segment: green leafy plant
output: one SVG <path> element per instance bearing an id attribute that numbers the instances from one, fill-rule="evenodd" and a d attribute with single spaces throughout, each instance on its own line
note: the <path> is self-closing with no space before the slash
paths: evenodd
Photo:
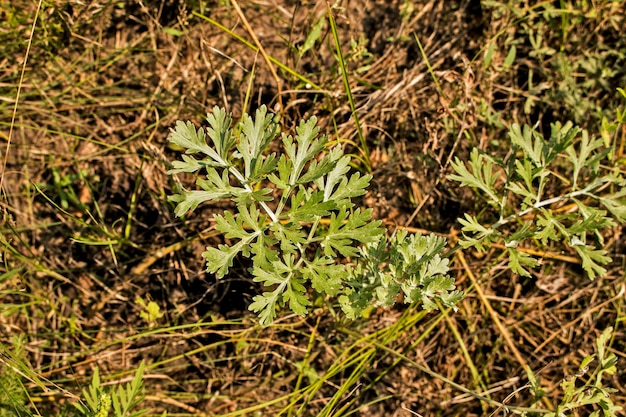
<path id="1" fill-rule="evenodd" d="M 602 165 L 610 151 L 601 138 L 590 138 L 587 132 L 571 125 L 554 123 L 548 139 L 528 126 L 513 125 L 509 133 L 513 151 L 504 161 L 474 148 L 467 164 L 456 157 L 452 165 L 455 172 L 450 178 L 481 193 L 491 208 L 478 217 L 467 214 L 461 220 L 463 235 L 460 244 L 463 248 L 474 247 L 481 251 L 495 243 L 503 242 L 510 269 L 521 275 L 530 276 L 529 270 L 539 265 L 538 259 L 519 249 L 526 245 L 537 245 L 543 249 L 563 246 L 577 253 L 590 280 L 607 272 L 604 267 L 611 259 L 604 248 L 602 231 L 626 220 L 626 182 L 621 171 Z"/>
<path id="2" fill-rule="evenodd" d="M 564 378 L 560 385 L 563 391 L 563 395 L 555 410 L 543 414 L 544 417 L 556 417 L 570 415 L 569 413 L 585 407 L 593 407 L 596 409 L 588 415 L 592 417 L 611 417 L 618 416 L 617 412 L 624 409 L 614 403 L 614 395 L 618 390 L 604 386 L 603 379 L 606 375 L 614 375 L 617 370 L 617 356 L 607 350 L 610 341 L 613 329 L 609 327 L 596 339 L 596 354 L 587 356 L 581 361 L 578 371 L 574 374 Z M 539 386 L 539 382 L 534 376 L 531 380 L 531 390 L 541 396 L 546 393 Z M 598 361 L 594 371 L 586 378 L 589 373 L 589 367 L 594 360 Z"/>
<path id="3" fill-rule="evenodd" d="M 549 413 L 545 417 L 556 417 L 570 410 L 584 406 L 591 405 L 595 405 L 600 408 L 591 413 L 589 417 L 597 417 L 601 416 L 609 417 L 616 416 L 616 412 L 622 410 L 622 406 L 618 406 L 613 403 L 612 396 L 618 390 L 603 386 L 602 380 L 605 375 L 613 375 L 616 371 L 617 358 L 615 354 L 608 352 L 607 347 L 611 337 L 612 332 L 612 328 L 606 328 L 596 341 L 597 351 L 597 355 L 591 355 L 584 358 L 579 367 L 579 373 L 563 380 L 560 387 L 564 390 L 564 395 L 555 413 Z M 595 370 L 590 377 L 587 383 L 577 387 L 577 382 L 587 373 L 589 365 L 597 358 L 597 365 Z"/>
<path id="4" fill-rule="evenodd" d="M 124 386 L 120 385 L 113 389 L 105 390 L 101 383 L 98 368 L 94 370 L 91 382 L 88 388 L 83 390 L 83 397 L 86 403 L 75 403 L 74 405 L 81 415 L 92 417 L 108 417 L 112 407 L 114 417 L 139 417 L 148 413 L 149 410 L 138 407 L 142 402 L 144 398 L 143 373 L 145 366 L 143 361 L 136 370 L 132 380 Z"/>
<path id="5" fill-rule="evenodd" d="M 382 306 L 392 306 L 401 293 L 405 303 L 421 302 L 425 310 L 437 309 L 437 301 L 448 307 L 453 306 L 463 295 L 455 290 L 454 279 L 448 275 L 448 259 L 441 256 L 446 244 L 446 240 L 433 234 L 425 236 L 420 234 L 408 235 L 405 230 L 401 230 L 389 239 L 383 237 L 376 242 L 367 244 L 359 250 L 360 256 L 355 268 L 351 268 L 348 280 L 354 284 L 339 298 L 348 317 L 354 318 L 371 305 L 373 301 Z"/>
<path id="6" fill-rule="evenodd" d="M 139 312 L 139 316 L 146 321 L 150 328 L 151 327 L 155 326 L 160 319 L 165 315 L 161 310 L 159 305 L 155 302 L 151 300 L 145 300 L 139 296 L 135 298 L 135 304 L 143 310 Z"/>
<path id="7" fill-rule="evenodd" d="M 625 80 L 623 71 L 619 71 L 626 60 L 623 37 L 620 37 L 620 28 L 625 23 L 621 3 L 605 0 L 594 2 L 581 2 L 565 0 L 537 3 L 513 1 L 492 1 L 486 0 L 480 3 L 490 15 L 496 31 L 485 51 L 484 70 L 490 73 L 492 77 L 511 77 L 507 73 L 512 68 L 518 68 L 519 83 L 526 89 L 524 108 L 525 114 L 535 114 L 548 111 L 587 127 L 603 117 L 609 117 L 620 99 L 613 94 L 615 85 L 623 85 Z M 598 24 L 597 17 L 603 15 L 607 24 Z M 619 43 L 615 44 L 606 41 L 614 38 Z M 515 56 L 520 58 L 513 62 Z"/>
<path id="8" fill-rule="evenodd" d="M 181 216 L 206 201 L 231 200 L 237 205 L 235 215 L 229 211 L 214 216 L 216 227 L 231 243 L 207 248 L 203 255 L 207 262 L 207 270 L 220 278 L 226 275 L 238 256 L 251 258 L 253 265 L 249 270 L 255 281 L 263 284 L 269 290 L 255 297 L 249 309 L 259 314 L 261 323 L 266 326 L 275 319 L 277 308 L 287 305 L 295 314 L 306 315 L 312 303 L 309 288 L 322 295 L 337 297 L 348 317 L 357 317 L 368 305 L 392 305 L 396 295 L 403 291 L 405 302 L 422 302 L 427 309 L 435 308 L 434 298 L 449 307 L 460 297 L 447 273 L 447 261 L 440 259 L 446 242 L 436 237 L 410 236 L 399 232 L 391 241 L 390 252 L 385 252 L 388 245 L 380 221 L 371 219 L 371 209 L 357 208 L 352 200 L 364 194 L 372 176 L 350 173 L 350 158 L 337 146 L 328 150 L 328 137 L 319 134 L 315 116 L 297 125 L 295 138 L 281 132 L 282 153 L 267 151 L 270 147 L 278 149 L 279 126 L 264 106 L 257 110 L 254 118 L 244 114 L 242 121 L 233 130 L 231 116 L 217 106 L 207 115 L 208 129 L 197 128 L 190 122 L 178 122 L 169 137 L 170 142 L 187 150 L 180 161 L 174 161 L 169 174 L 206 172 L 196 179 L 197 190 L 179 189 L 170 199 L 176 203 L 175 214 Z"/>

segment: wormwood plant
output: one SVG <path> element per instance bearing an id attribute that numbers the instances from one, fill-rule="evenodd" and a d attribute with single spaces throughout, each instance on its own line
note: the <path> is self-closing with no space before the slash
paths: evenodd
<path id="1" fill-rule="evenodd" d="M 564 379 L 561 384 L 564 394 L 555 412 L 546 414 L 545 417 L 557 417 L 563 415 L 567 412 L 584 406 L 595 405 L 598 409 L 591 413 L 589 417 L 613 417 L 624 408 L 613 403 L 613 394 L 617 392 L 617 389 L 607 387 L 603 385 L 603 378 L 607 375 L 614 375 L 617 370 L 617 356 L 607 350 L 611 337 L 612 328 L 606 328 L 596 341 L 597 354 L 585 357 L 581 362 L 578 373 Z M 597 366 L 586 381 L 582 378 L 588 373 L 590 364 L 597 359 Z"/>
<path id="2" fill-rule="evenodd" d="M 474 149 L 467 164 L 456 157 L 452 165 L 455 172 L 450 178 L 479 191 L 493 210 L 485 210 L 480 217 L 467 214 L 461 220 L 463 236 L 459 243 L 463 248 L 474 247 L 481 251 L 495 243 L 503 242 L 510 269 L 523 276 L 530 276 L 529 269 L 539 266 L 539 260 L 519 248 L 529 245 L 540 246 L 544 249 L 561 249 L 565 247 L 576 252 L 588 277 L 593 279 L 606 273 L 604 266 L 612 260 L 603 248 L 603 231 L 626 221 L 626 180 L 618 168 L 611 168 L 607 157 L 613 149 L 605 146 L 603 139 L 590 137 L 587 132 L 571 125 L 554 123 L 548 138 L 528 126 L 513 125 L 509 133 L 512 151 L 506 159 L 500 159 L 490 154 Z"/>
<path id="3" fill-rule="evenodd" d="M 263 106 L 257 110 L 254 118 L 246 114 L 233 129 L 231 116 L 217 106 L 207 115 L 208 129 L 196 128 L 192 123 L 179 121 L 169 134 L 169 141 L 187 151 L 180 161 L 174 161 L 169 174 L 198 173 L 195 190 L 179 189 L 170 199 L 176 203 L 175 215 L 182 216 L 207 201 L 232 200 L 236 210 L 214 215 L 217 230 L 225 234 L 228 243 L 209 248 L 203 253 L 208 271 L 220 278 L 226 275 L 239 255 L 251 259 L 253 264 L 249 270 L 254 280 L 263 284 L 268 291 L 254 297 L 249 309 L 258 313 L 262 324 L 267 326 L 274 320 L 278 308 L 287 305 L 295 313 L 305 316 L 312 303 L 310 287 L 316 293 L 337 298 L 348 317 L 356 317 L 372 305 L 392 305 L 401 294 L 405 303 L 421 302 L 426 309 L 436 308 L 436 301 L 451 307 L 461 297 L 448 273 L 448 260 L 441 257 L 446 241 L 435 236 L 409 235 L 402 231 L 387 239 L 380 221 L 371 219 L 371 209 L 357 208 L 352 200 L 365 193 L 372 176 L 350 173 L 350 159 L 338 145 L 328 150 L 328 136 L 319 135 L 315 116 L 297 125 L 295 138 L 280 131 L 274 116 Z M 270 147 L 281 151 L 270 152 Z"/>
<path id="4" fill-rule="evenodd" d="M 569 415 L 580 415 L 569 413 L 573 412 L 587 410 L 592 406 L 596 410 L 586 415 L 592 417 L 615 417 L 619 411 L 624 409 L 620 406 L 615 404 L 613 395 L 618 391 L 614 388 L 606 387 L 603 380 L 617 372 L 617 356 L 608 350 L 613 329 L 609 327 L 605 329 L 596 340 L 596 354 L 587 356 L 581 361 L 578 371 L 574 375 L 570 375 L 563 379 L 560 385 L 563 393 L 556 410 L 545 413 L 543 417 L 559 417 Z M 539 386 L 539 381 L 533 376 L 530 381 L 531 389 L 535 394 L 537 401 L 546 393 Z M 598 362 L 595 369 L 590 373 L 590 366 L 594 361 Z"/>
<path id="5" fill-rule="evenodd" d="M 123 386 L 121 385 L 116 388 L 105 390 L 101 383 L 97 367 L 94 371 L 91 382 L 88 388 L 83 390 L 83 396 L 85 403 L 74 403 L 74 405 L 81 416 L 90 417 L 108 417 L 112 409 L 114 417 L 139 417 L 148 413 L 150 411 L 139 407 L 144 398 L 143 372 L 146 365 L 142 362 L 136 370 L 132 380 Z"/>

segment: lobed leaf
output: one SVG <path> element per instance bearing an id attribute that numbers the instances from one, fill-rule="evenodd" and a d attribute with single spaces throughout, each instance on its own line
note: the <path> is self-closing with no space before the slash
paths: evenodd
<path id="1" fill-rule="evenodd" d="M 336 166 L 342 154 L 341 147 L 337 146 L 331 150 L 319 161 L 316 159 L 312 159 L 307 169 L 299 179 L 297 183 L 300 184 L 308 184 L 316 182 L 323 176 L 331 172 Z M 324 189 L 326 188 L 322 187 L 320 188 Z"/>
<path id="2" fill-rule="evenodd" d="M 243 120 L 240 125 L 241 129 L 241 133 L 236 147 L 240 154 L 244 162 L 244 174 L 245 178 L 252 178 L 257 177 L 268 168 L 264 162 L 263 153 L 271 141 L 275 138 L 278 133 L 278 126 L 274 121 L 274 116 L 267 112 L 266 106 L 261 106 L 256 112 L 254 119 L 245 113 Z"/>
<path id="3" fill-rule="evenodd" d="M 293 194 L 291 200 L 291 208 L 280 217 L 284 218 L 294 223 L 301 222 L 311 222 L 317 217 L 325 217 L 329 215 L 332 209 L 336 209 L 336 204 L 332 201 L 324 201 L 324 195 L 323 191 L 317 190 L 313 190 L 308 192 L 301 188 L 297 193 Z"/>
<path id="4" fill-rule="evenodd" d="M 365 194 L 367 186 L 368 186 L 371 179 L 371 175 L 366 175 L 362 176 L 358 173 L 354 173 L 349 180 L 345 177 L 341 178 L 334 192 L 328 193 L 326 188 L 325 193 L 325 200 L 334 202 L 339 206 L 352 207 L 351 199 Z"/>
<path id="5" fill-rule="evenodd" d="M 190 121 L 186 122 L 178 121 L 176 124 L 174 129 L 170 129 L 170 135 L 168 136 L 168 140 L 175 145 L 185 149 L 187 154 L 191 154 L 200 152 L 210 157 L 217 166 L 227 166 L 226 161 L 221 158 L 215 150 L 208 145 L 206 141 L 205 132 L 202 128 L 197 129 Z"/>
<path id="6" fill-rule="evenodd" d="M 457 219 L 462 226 L 463 238 L 459 242 L 462 248 L 475 247 L 480 251 L 483 251 L 485 246 L 488 246 L 500 238 L 500 233 L 495 229 L 483 226 L 475 217 L 465 213 L 465 219 Z M 468 234 L 472 234 L 475 236 L 468 236 Z"/>
<path id="7" fill-rule="evenodd" d="M 207 265 L 206 270 L 211 273 L 215 273 L 217 278 L 223 278 L 228 272 L 229 268 L 233 266 L 233 261 L 236 255 L 240 253 L 244 248 L 246 244 L 244 241 L 240 241 L 232 246 L 229 246 L 221 244 L 216 248 L 211 247 L 207 247 L 205 252 L 202 253 L 202 257 L 206 260 Z"/>
<path id="8" fill-rule="evenodd" d="M 371 221 L 371 215 L 372 209 L 363 210 L 359 208 L 350 214 L 344 206 L 337 214 L 333 213 L 330 219 L 330 224 L 328 230 L 324 235 L 320 243 L 326 256 L 336 257 L 335 250 L 343 256 L 347 257 L 356 256 L 359 251 L 354 247 L 353 242 L 356 241 L 363 243 L 375 242 L 384 231 L 379 227 L 382 221 Z"/>
<path id="9" fill-rule="evenodd" d="M 182 155 L 183 161 L 172 161 L 172 169 L 168 170 L 167 173 L 169 175 L 181 173 L 192 173 L 197 171 L 203 168 L 210 167 L 214 167 L 218 165 L 208 159 L 198 160 L 188 155 Z"/>
<path id="10" fill-rule="evenodd" d="M 233 157 L 229 153 L 234 145 L 235 145 L 236 139 L 232 133 L 231 125 L 232 123 L 232 119 L 231 115 L 227 114 L 225 109 L 214 106 L 211 113 L 207 114 L 206 119 L 209 126 L 207 133 L 215 147 L 218 155 L 224 161 L 228 161 Z"/>
<path id="11" fill-rule="evenodd" d="M 469 170 L 464 163 L 457 156 L 451 163 L 452 168 L 457 173 L 449 176 L 450 179 L 461 183 L 461 185 L 480 190 L 486 194 L 490 203 L 500 208 L 502 204 L 500 200 L 499 193 L 495 186 L 495 184 L 498 179 L 498 174 L 494 172 L 493 167 L 494 160 L 482 154 L 475 147 L 470 155 Z"/>
<path id="12" fill-rule="evenodd" d="M 540 240 L 543 245 L 547 245 L 549 240 L 556 241 L 568 236 L 569 234 L 566 227 L 564 226 L 564 222 L 572 218 L 572 215 L 562 215 L 564 214 L 555 215 L 551 210 L 541 209 L 536 218 L 537 231 L 534 237 L 539 240 Z"/>
<path id="13" fill-rule="evenodd" d="M 278 260 L 272 263 L 272 269 L 265 269 L 255 266 L 252 272 L 254 276 L 254 281 L 263 283 L 264 286 L 268 287 L 277 286 L 272 292 L 264 293 L 262 297 L 255 297 L 255 301 L 249 308 L 253 311 L 260 312 L 263 324 L 263 317 L 268 319 L 274 315 L 276 306 L 280 303 L 281 305 L 287 303 L 292 311 L 300 315 L 306 315 L 307 311 L 306 307 L 312 304 L 306 295 L 306 289 L 303 284 L 303 280 L 298 275 L 299 264 L 294 266 L 294 258 L 290 253 L 284 256 L 284 261 Z"/>
<path id="14" fill-rule="evenodd" d="M 285 224 L 277 223 L 272 224 L 270 228 L 274 234 L 274 235 L 280 244 L 280 248 L 283 253 L 294 253 L 300 247 L 306 246 L 307 242 L 307 235 L 299 223 L 294 223 L 290 222 Z"/>
<path id="15" fill-rule="evenodd" d="M 519 147 L 523 152 L 524 158 L 529 158 L 536 167 L 545 167 L 544 148 L 544 142 L 543 138 L 527 125 L 521 127 L 516 123 L 512 124 L 509 132 L 509 136 L 511 143 Z"/>
<path id="16" fill-rule="evenodd" d="M 509 259 L 508 264 L 512 271 L 522 276 L 530 277 L 531 275 L 529 271 L 525 268 L 536 268 L 539 264 L 538 260 L 534 258 L 528 254 L 520 251 L 513 247 L 507 247 L 507 252 Z"/>
<path id="17" fill-rule="evenodd" d="M 621 223 L 626 222 L 626 187 L 622 185 L 622 188 L 618 191 L 614 193 L 604 197 L 598 197 L 599 202 Z"/>
<path id="18" fill-rule="evenodd" d="M 282 135 L 286 155 L 292 161 L 293 168 L 290 174 L 289 184 L 293 185 L 297 184 L 300 177 L 306 165 L 321 152 L 325 148 L 327 141 L 327 136 L 317 137 L 320 130 L 316 127 L 317 119 L 312 116 L 309 120 L 300 122 L 296 129 L 296 138 L 295 143 L 292 136 Z"/>
<path id="19" fill-rule="evenodd" d="M 205 191 L 197 190 L 189 191 L 182 189 L 179 193 L 169 196 L 167 200 L 177 203 L 174 212 L 177 217 L 182 217 L 188 212 L 196 209 L 198 205 L 206 201 L 211 200 L 220 199 L 228 196 L 230 194 L 217 191 Z"/>
<path id="20" fill-rule="evenodd" d="M 591 168 L 596 172 L 599 160 L 597 156 L 602 155 L 602 159 L 606 154 L 600 154 L 592 158 L 593 152 L 603 146 L 603 142 L 600 138 L 596 139 L 590 139 L 588 133 L 583 130 L 580 142 L 578 146 L 578 151 L 577 153 L 575 147 L 570 147 L 565 151 L 568 157 L 573 166 L 572 183 L 572 188 L 577 191 L 578 187 L 578 183 L 581 172 L 584 168 Z"/>
<path id="21" fill-rule="evenodd" d="M 276 316 L 277 304 L 280 294 L 279 288 L 271 292 L 265 292 L 261 295 L 257 295 L 253 297 L 253 302 L 249 305 L 248 309 L 253 312 L 258 313 L 260 324 L 263 326 L 268 326 L 273 322 Z"/>
<path id="22" fill-rule="evenodd" d="M 337 295 L 343 286 L 343 282 L 348 276 L 345 266 L 340 264 L 335 264 L 335 259 L 331 257 L 322 256 L 316 258 L 311 261 L 305 261 L 305 265 L 302 269 L 302 276 L 311 282 L 312 287 L 318 292 L 331 296 Z"/>
<path id="23" fill-rule="evenodd" d="M 581 131 L 581 129 L 573 126 L 572 122 L 568 121 L 564 126 L 560 122 L 552 123 L 551 126 L 551 132 L 550 137 L 545 147 L 545 158 L 546 164 L 549 164 L 570 147 L 573 145 L 574 139 Z"/>
<path id="24" fill-rule="evenodd" d="M 592 246 L 578 243 L 575 242 L 573 247 L 580 257 L 582 262 L 582 266 L 590 279 L 593 280 L 598 275 L 602 276 L 606 274 L 606 269 L 599 265 L 605 265 L 612 261 L 610 257 L 606 256 L 607 252 L 602 249 L 596 249 Z"/>

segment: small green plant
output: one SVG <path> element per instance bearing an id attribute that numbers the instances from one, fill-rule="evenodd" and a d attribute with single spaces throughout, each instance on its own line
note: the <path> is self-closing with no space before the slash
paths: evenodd
<path id="1" fill-rule="evenodd" d="M 98 368 L 94 370 L 91 382 L 88 388 L 83 390 L 83 397 L 86 403 L 76 403 L 74 404 L 80 415 L 88 417 L 108 417 L 112 408 L 114 417 L 139 417 L 148 413 L 149 410 L 139 407 L 144 398 L 143 373 L 145 366 L 143 361 L 136 370 L 132 380 L 124 386 L 120 385 L 113 389 L 105 390 L 101 383 Z"/>
<path id="2" fill-rule="evenodd" d="M 563 245 L 576 252 L 581 260 L 582 266 L 590 279 L 606 273 L 604 266 L 612 260 L 604 249 L 601 231 L 626 221 L 626 182 L 620 170 L 601 165 L 612 150 L 604 146 L 602 138 L 591 138 L 585 131 L 568 124 L 554 123 L 547 141 L 539 132 L 527 126 L 513 125 L 509 133 L 513 152 L 504 160 L 474 149 L 467 164 L 457 157 L 452 164 L 455 173 L 450 178 L 480 192 L 493 210 L 486 210 L 480 218 L 465 213 L 465 218 L 459 220 L 462 225 L 463 237 L 459 244 L 464 248 L 473 247 L 481 251 L 495 243 L 502 242 L 506 249 L 509 268 L 523 276 L 530 276 L 529 269 L 539 266 L 540 260 L 518 249 L 526 245 L 538 245 L 545 249 L 562 248 Z"/>
<path id="3" fill-rule="evenodd" d="M 572 411 L 591 406 L 595 407 L 595 411 L 588 415 L 592 417 L 613 417 L 617 416 L 616 412 L 621 411 L 623 407 L 616 405 L 613 401 L 613 396 L 618 390 L 604 386 L 602 379 L 607 375 L 614 375 L 617 370 L 617 356 L 607 350 L 612 334 L 612 328 L 606 328 L 596 340 L 596 354 L 587 356 L 581 361 L 578 372 L 563 379 L 560 385 L 563 391 L 563 395 L 555 411 L 544 413 L 543 417 L 559 417 L 569 415 Z M 531 381 L 532 390 L 540 395 L 545 394 L 539 387 L 539 383 L 534 377 Z M 589 371 L 589 365 L 596 359 L 598 365 L 585 382 L 585 377 Z"/>
<path id="4" fill-rule="evenodd" d="M 135 304 L 143 310 L 139 312 L 139 316 L 146 321 L 149 327 L 154 327 L 157 323 L 164 315 L 157 303 L 153 301 L 148 299 L 147 302 L 139 296 L 135 298 Z"/>
<path id="5" fill-rule="evenodd" d="M 436 308 L 435 299 L 450 307 L 461 297 L 448 274 L 447 260 L 440 258 L 446 241 L 432 236 L 397 234 L 387 242 L 380 221 L 371 219 L 371 209 L 356 208 L 353 199 L 364 194 L 372 176 L 355 173 L 349 175 L 350 159 L 339 146 L 328 149 L 328 137 L 319 135 L 315 116 L 297 125 L 295 138 L 281 132 L 282 153 L 268 152 L 268 147 L 278 149 L 279 126 L 264 106 L 257 110 L 254 118 L 244 114 L 242 121 L 233 130 L 231 116 L 216 106 L 207 116 L 208 128 L 197 128 L 190 122 L 178 122 L 169 137 L 170 142 L 187 150 L 181 161 L 174 161 L 170 174 L 206 172 L 196 180 L 197 190 L 179 189 L 170 199 L 176 203 L 175 215 L 182 216 L 205 201 L 232 200 L 236 206 L 235 215 L 229 211 L 213 216 L 217 227 L 231 243 L 207 248 L 203 255 L 207 262 L 207 270 L 220 278 L 226 275 L 238 255 L 251 259 L 253 264 L 249 270 L 255 281 L 263 284 L 269 290 L 255 297 L 249 309 L 259 314 L 261 323 L 266 326 L 275 319 L 277 308 L 287 305 L 296 314 L 305 316 L 312 303 L 308 287 L 323 295 L 337 297 L 345 313 L 355 318 L 367 307 L 374 305 L 391 305 L 402 291 L 406 303 L 420 302 L 428 309 Z"/>
<path id="6" fill-rule="evenodd" d="M 355 318 L 376 300 L 377 305 L 392 306 L 401 293 L 405 303 L 421 302 L 424 309 L 429 310 L 438 309 L 436 300 L 449 307 L 461 299 L 462 294 L 455 290 L 454 279 L 447 275 L 449 259 L 440 256 L 446 247 L 446 239 L 432 234 L 425 236 L 418 234 L 410 235 L 404 230 L 400 230 L 389 239 L 384 237 L 359 249 L 359 257 L 355 267 L 349 269 L 348 282 L 352 283 L 339 299 L 348 317 Z"/>

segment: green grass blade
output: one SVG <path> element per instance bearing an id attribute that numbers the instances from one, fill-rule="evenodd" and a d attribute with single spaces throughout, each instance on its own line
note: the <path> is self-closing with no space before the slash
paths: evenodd
<path id="1" fill-rule="evenodd" d="M 359 117 L 350 85 L 349 76 L 343 55 L 340 42 L 335 19 L 332 14 L 331 8 L 327 1 L 327 7 L 330 25 L 337 53 L 337 57 L 340 67 L 345 88 L 358 136 L 360 141 L 361 149 L 367 172 L 372 172 L 372 167 L 370 153 L 361 126 Z"/>

